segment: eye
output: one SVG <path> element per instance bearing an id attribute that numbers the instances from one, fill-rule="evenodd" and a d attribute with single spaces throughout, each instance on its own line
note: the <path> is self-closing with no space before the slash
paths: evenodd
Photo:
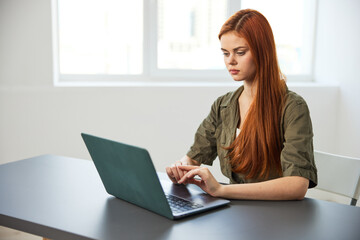
<path id="1" fill-rule="evenodd" d="M 228 55 L 229 57 L 229 53 L 227 52 L 223 52 L 223 55 L 227 57 Z"/>
<path id="2" fill-rule="evenodd" d="M 235 53 L 240 56 L 246 55 L 244 54 L 247 52 L 244 51 L 239 51 Z"/>

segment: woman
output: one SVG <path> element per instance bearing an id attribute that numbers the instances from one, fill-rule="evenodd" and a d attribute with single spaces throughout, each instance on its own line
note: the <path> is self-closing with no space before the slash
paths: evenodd
<path id="1" fill-rule="evenodd" d="M 239 89 L 221 96 L 215 101 L 207 118 L 202 122 L 195 135 L 195 141 L 189 151 L 182 159 L 166 169 L 168 176 L 174 183 L 185 184 L 190 183 L 195 184 L 211 195 L 219 197 L 234 199 L 283 200 L 299 200 L 304 198 L 308 188 L 316 186 L 317 182 L 317 172 L 314 161 L 312 140 L 313 136 L 311 120 L 307 105 L 303 98 L 287 89 L 284 78 L 280 71 L 277 60 L 275 44 L 271 28 L 265 17 L 260 13 L 254 10 L 246 9 L 236 13 L 228 19 L 222 27 L 219 36 L 226 66 L 233 79 L 244 83 Z M 211 165 L 215 157 L 219 157 L 222 173 L 229 178 L 231 184 L 227 185 L 219 184 L 208 169 L 199 165 L 204 164 Z M 200 179 L 193 178 L 198 175 Z"/>

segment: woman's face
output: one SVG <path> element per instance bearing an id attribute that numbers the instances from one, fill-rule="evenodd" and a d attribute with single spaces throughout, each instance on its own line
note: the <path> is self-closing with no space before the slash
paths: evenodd
<path id="1" fill-rule="evenodd" d="M 244 38 L 240 37 L 233 32 L 228 32 L 221 36 L 220 43 L 221 41 L 221 49 L 223 52 L 225 65 L 230 74 L 235 81 L 247 81 L 252 82 L 255 76 L 256 71 L 256 67 L 253 58 L 246 40 Z"/>

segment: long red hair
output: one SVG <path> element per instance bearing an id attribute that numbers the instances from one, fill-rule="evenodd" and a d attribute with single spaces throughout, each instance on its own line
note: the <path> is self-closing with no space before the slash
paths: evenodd
<path id="1" fill-rule="evenodd" d="M 229 18 L 223 25 L 219 34 L 219 40 L 223 34 L 233 31 L 246 40 L 251 51 L 256 68 L 256 75 L 254 79 L 257 87 L 255 97 L 249 109 L 244 123 L 240 133 L 229 147 L 225 148 L 230 151 L 228 155 L 233 171 L 244 174 L 246 179 L 255 179 L 264 180 L 269 178 L 269 176 L 282 176 L 282 172 L 280 160 L 280 156 L 283 145 L 280 134 L 280 126 L 281 114 L 284 103 L 286 88 L 285 78 L 282 74 L 278 65 L 275 42 L 273 34 L 270 25 L 265 17 L 257 11 L 249 9 L 245 9 L 239 11 Z"/>

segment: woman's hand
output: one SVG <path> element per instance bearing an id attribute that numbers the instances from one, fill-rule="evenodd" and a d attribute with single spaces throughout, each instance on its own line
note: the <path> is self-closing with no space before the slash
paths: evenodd
<path id="1" fill-rule="evenodd" d="M 178 161 L 174 163 L 176 164 L 172 164 L 171 167 L 166 167 L 166 171 L 168 176 L 173 183 L 178 184 L 178 182 L 185 174 L 185 172 L 184 171 L 179 169 L 178 167 L 182 165 L 186 165 L 187 164 L 180 161 Z"/>
<path id="2" fill-rule="evenodd" d="M 204 191 L 213 196 L 220 196 L 222 185 L 217 182 L 217 181 L 211 173 L 207 167 L 191 166 L 181 165 L 177 167 L 184 172 L 186 172 L 183 176 L 178 182 L 179 184 L 186 183 L 190 183 L 195 184 L 201 188 Z M 201 179 L 197 179 L 193 178 L 198 175 Z"/>
<path id="3" fill-rule="evenodd" d="M 168 176 L 173 183 L 178 184 L 179 180 L 187 173 L 187 171 L 180 169 L 179 166 L 193 165 L 197 165 L 198 167 L 199 163 L 186 155 L 181 159 L 182 160 L 176 162 L 170 167 L 166 167 L 166 171 Z M 186 182 L 183 182 L 183 184 L 186 184 Z"/>

